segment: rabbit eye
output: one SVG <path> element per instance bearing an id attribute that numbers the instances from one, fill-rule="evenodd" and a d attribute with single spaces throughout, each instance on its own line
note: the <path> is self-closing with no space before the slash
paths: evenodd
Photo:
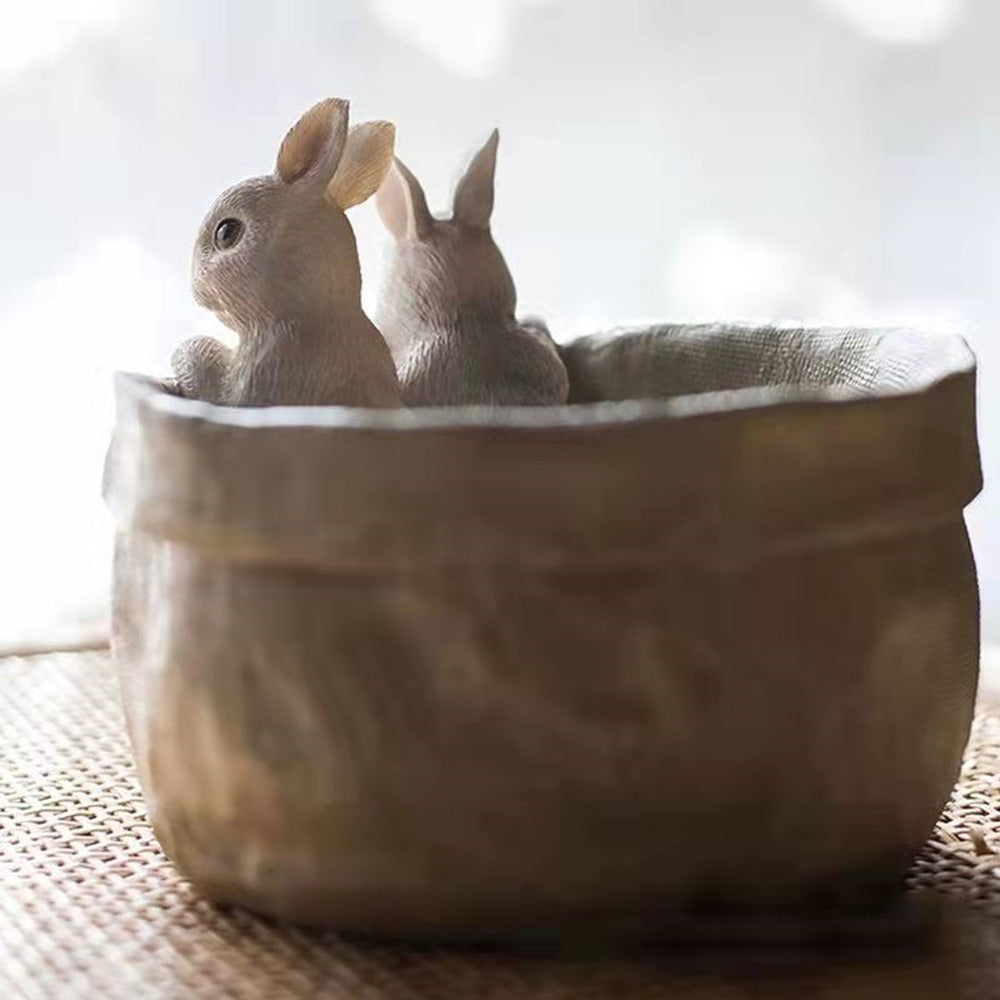
<path id="1" fill-rule="evenodd" d="M 214 243 L 216 248 L 220 250 L 226 250 L 235 246 L 239 241 L 243 233 L 244 227 L 242 222 L 234 218 L 226 218 L 217 225 L 214 235 Z"/>

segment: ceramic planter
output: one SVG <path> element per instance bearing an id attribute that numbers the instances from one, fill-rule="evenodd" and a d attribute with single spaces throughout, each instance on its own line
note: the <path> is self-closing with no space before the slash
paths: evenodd
<path id="1" fill-rule="evenodd" d="M 206 894 L 278 915 L 374 932 L 504 937 L 542 927 L 662 918 L 700 906 L 780 907 L 851 900 L 894 886 L 932 827 L 956 778 L 971 718 L 978 666 L 978 588 L 962 510 L 980 490 L 972 355 L 961 339 L 907 332 L 666 327 L 585 339 L 563 349 L 575 406 L 530 410 L 365 411 L 340 408 L 225 409 L 174 397 L 149 378 L 119 376 L 117 424 L 104 487 L 117 524 L 113 638 L 131 737 L 153 824 L 166 851 Z"/>

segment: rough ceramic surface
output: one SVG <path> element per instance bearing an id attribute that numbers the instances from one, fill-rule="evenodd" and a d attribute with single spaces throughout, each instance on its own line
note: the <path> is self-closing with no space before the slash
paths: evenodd
<path id="1" fill-rule="evenodd" d="M 242 182 L 222 193 L 204 220 L 194 247 L 192 273 L 193 295 L 239 335 L 235 351 L 209 337 L 185 341 L 171 358 L 178 390 L 184 395 L 223 405 L 330 404 L 382 407 L 401 405 L 398 381 L 388 347 L 361 308 L 361 278 L 354 233 L 343 211 L 374 194 L 391 165 L 395 130 L 388 122 L 367 122 L 348 130 L 348 101 L 328 99 L 308 110 L 282 140 L 274 173 Z"/>
<path id="2" fill-rule="evenodd" d="M 169 854 L 206 894 L 285 916 L 378 932 L 503 937 L 543 926 L 597 926 L 711 905 L 778 906 L 857 898 L 892 886 L 930 831 L 956 777 L 972 714 L 978 659 L 977 583 L 962 510 L 980 489 L 972 356 L 960 339 L 910 333 L 673 327 L 586 339 L 564 349 L 574 400 L 587 401 L 693 393 L 675 398 L 551 408 L 365 411 L 334 408 L 224 409 L 168 396 L 150 379 L 119 377 L 117 426 L 106 473 L 106 495 L 118 521 L 113 637 L 133 747 L 155 830 Z"/>
<path id="3" fill-rule="evenodd" d="M 474 158 L 456 187 L 451 219 L 432 218 L 420 183 L 399 160 L 378 192 L 377 203 L 381 216 L 397 243 L 380 296 L 376 322 L 391 348 L 407 405 L 551 405 L 565 402 L 568 388 L 566 372 L 546 327 L 540 320 L 516 320 L 516 292 L 512 277 L 489 229 L 494 202 L 494 180 L 499 133 L 495 131 Z"/>

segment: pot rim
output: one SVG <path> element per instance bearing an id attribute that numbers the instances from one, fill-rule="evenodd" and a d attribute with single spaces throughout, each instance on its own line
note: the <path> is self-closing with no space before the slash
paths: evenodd
<path id="1" fill-rule="evenodd" d="M 231 407 L 185 398 L 171 392 L 167 381 L 133 372 L 115 372 L 115 390 L 141 401 L 144 407 L 165 415 L 236 428 L 312 428 L 400 432 L 474 429 L 503 433 L 562 430 L 579 432 L 589 429 L 693 419 L 790 407 L 845 406 L 869 406 L 885 400 L 925 395 L 950 378 L 974 375 L 976 358 L 963 336 L 902 328 L 851 328 L 851 333 L 870 333 L 883 348 L 888 340 L 901 357 L 917 358 L 915 348 L 921 347 L 919 368 L 915 362 L 902 385 L 885 382 L 864 390 L 835 385 L 784 383 L 682 394 L 668 398 L 647 397 L 535 407 L 449 406 L 417 408 L 370 409 L 340 405 L 304 406 Z M 817 328 L 728 324 L 679 324 L 669 329 L 697 335 L 774 332 L 776 336 L 807 335 L 814 340 L 842 338 L 846 329 L 830 327 Z M 561 347 L 564 352 L 581 347 L 594 351 L 632 334 L 664 332 L 668 327 L 624 327 L 575 340 Z"/>

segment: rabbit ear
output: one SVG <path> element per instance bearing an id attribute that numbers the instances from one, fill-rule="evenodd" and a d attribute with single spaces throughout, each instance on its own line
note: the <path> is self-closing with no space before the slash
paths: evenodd
<path id="1" fill-rule="evenodd" d="M 375 193 L 383 182 L 392 165 L 396 127 L 390 122 L 374 121 L 360 124 L 351 128 L 347 136 L 343 154 L 335 175 L 327 188 L 327 196 L 345 210 L 364 201 Z"/>
<path id="2" fill-rule="evenodd" d="M 282 142 L 277 158 L 276 173 L 287 184 L 304 183 L 324 189 L 333 177 L 341 160 L 346 140 L 349 112 L 349 101 L 340 99 L 326 99 L 313 106 L 290 129 Z"/>
<path id="3" fill-rule="evenodd" d="M 429 231 L 432 221 L 423 190 L 419 182 L 409 169 L 396 157 L 393 166 L 377 194 L 376 203 L 380 215 L 385 225 L 397 240 L 422 238 Z"/>
<path id="4" fill-rule="evenodd" d="M 498 129 L 494 129 L 489 138 L 475 156 L 456 188 L 453 206 L 453 219 L 464 224 L 488 230 L 494 203 L 494 181 L 499 134 Z"/>

